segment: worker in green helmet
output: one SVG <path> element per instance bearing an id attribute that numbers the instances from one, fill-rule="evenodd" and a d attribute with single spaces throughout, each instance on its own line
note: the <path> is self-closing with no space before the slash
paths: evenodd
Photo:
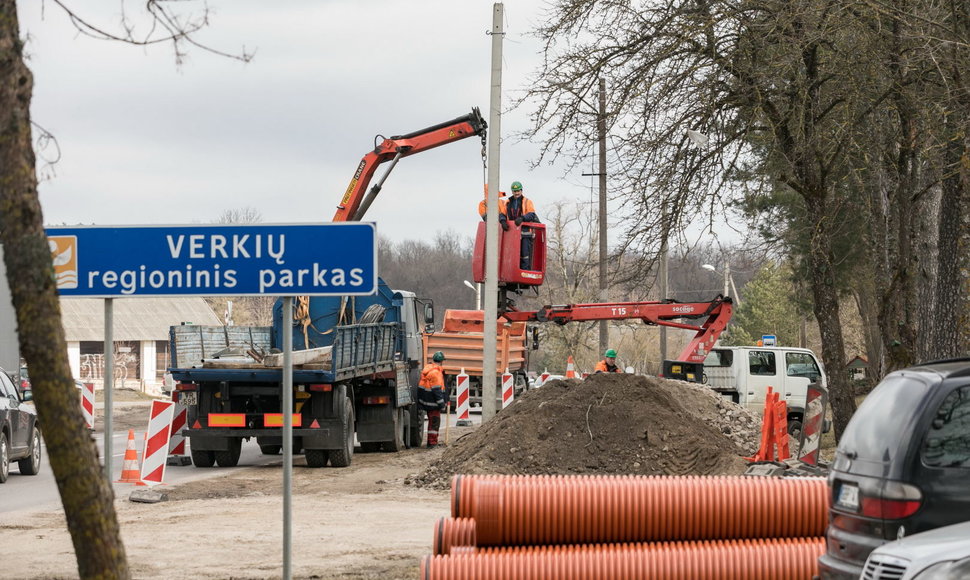
<path id="1" fill-rule="evenodd" d="M 595 370 L 595 373 L 621 373 L 623 372 L 616 363 L 617 352 L 613 349 L 607 349 L 604 354 L 604 359 L 597 363 Z"/>
<path id="2" fill-rule="evenodd" d="M 511 185 L 512 197 L 505 202 L 505 212 L 508 222 L 514 222 L 516 227 L 521 227 L 523 223 L 540 223 L 532 201 L 524 197 L 522 183 L 515 180 Z M 533 238 L 527 226 L 522 229 L 520 252 L 520 268 L 524 270 L 532 270 L 532 252 Z"/>
<path id="3" fill-rule="evenodd" d="M 433 353 L 432 360 L 422 369 L 417 396 L 420 408 L 425 411 L 428 418 L 427 441 L 427 448 L 434 448 L 438 443 L 438 433 L 440 426 L 441 411 L 446 410 L 443 368 L 441 363 L 445 360 L 445 355 L 440 351 Z"/>

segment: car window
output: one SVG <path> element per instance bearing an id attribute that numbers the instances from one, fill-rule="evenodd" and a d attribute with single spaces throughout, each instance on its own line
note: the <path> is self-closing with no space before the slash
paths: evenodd
<path id="1" fill-rule="evenodd" d="M 930 466 L 957 467 L 970 467 L 970 387 L 964 387 L 955 390 L 946 397 L 936 414 L 921 450 L 923 463 Z"/>
<path id="2" fill-rule="evenodd" d="M 749 371 L 751 375 L 767 375 L 772 376 L 776 374 L 775 353 L 766 351 L 749 351 Z"/>
<path id="3" fill-rule="evenodd" d="M 901 428 L 899 417 L 912 417 L 913 411 L 924 397 L 928 386 L 925 382 L 902 375 L 889 375 L 864 400 L 846 428 L 838 447 L 839 451 L 861 460 L 880 463 L 893 461 L 897 455 L 906 451 L 901 443 L 904 437 L 910 437 L 907 431 Z"/>
<path id="4" fill-rule="evenodd" d="M 0 389 L 5 397 L 11 397 L 19 399 L 17 395 L 17 391 L 13 384 L 9 378 L 5 373 L 0 372 Z"/>
<path id="5" fill-rule="evenodd" d="M 712 350 L 708 354 L 703 363 L 705 367 L 731 367 L 733 360 L 733 351 L 727 350 Z"/>
<path id="6" fill-rule="evenodd" d="M 818 378 L 821 374 L 813 356 L 807 353 L 795 352 L 790 352 L 785 354 L 786 364 L 786 372 L 787 376 L 797 376 L 813 378 Z"/>

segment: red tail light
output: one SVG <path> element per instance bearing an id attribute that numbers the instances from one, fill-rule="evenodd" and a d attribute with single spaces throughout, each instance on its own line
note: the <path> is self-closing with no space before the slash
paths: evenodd
<path id="1" fill-rule="evenodd" d="M 191 383 L 179 383 L 175 385 L 175 391 L 194 391 L 198 390 L 198 385 Z"/>
<path id="2" fill-rule="evenodd" d="M 387 405 L 390 401 L 390 396 L 371 396 L 369 397 L 364 397 L 361 402 L 366 405 Z"/>
<path id="3" fill-rule="evenodd" d="M 895 482 L 885 482 L 879 497 L 868 497 L 864 494 L 860 499 L 860 511 L 863 516 L 889 520 L 895 520 L 907 518 L 917 512 L 922 504 L 922 493 L 916 486 Z"/>
<path id="4" fill-rule="evenodd" d="M 307 387 L 309 391 L 316 392 L 328 392 L 332 391 L 332 384 L 311 384 Z"/>

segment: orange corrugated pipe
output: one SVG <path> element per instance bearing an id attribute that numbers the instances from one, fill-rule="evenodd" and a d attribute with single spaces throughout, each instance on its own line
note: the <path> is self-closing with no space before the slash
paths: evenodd
<path id="1" fill-rule="evenodd" d="M 452 479 L 452 516 L 475 518 L 479 545 L 574 544 L 611 542 L 786 537 L 812 537 L 824 535 L 830 494 L 824 478 L 776 478 L 729 476 L 700 477 L 610 476 L 457 476 Z"/>
<path id="2" fill-rule="evenodd" d="M 475 520 L 468 518 L 440 518 L 434 524 L 433 554 L 440 555 L 452 553 L 459 547 L 470 547 L 474 548 L 477 546 L 476 527 Z"/>
<path id="3" fill-rule="evenodd" d="M 422 559 L 420 573 L 421 580 L 481 579 L 498 580 L 530 580 L 534 579 L 585 580 L 808 580 L 817 574 L 817 559 L 825 550 L 825 538 L 800 538 L 719 540 L 625 544 L 603 544 L 559 546 L 530 546 L 483 548 L 472 554 L 466 548 L 447 556 L 427 556 Z"/>

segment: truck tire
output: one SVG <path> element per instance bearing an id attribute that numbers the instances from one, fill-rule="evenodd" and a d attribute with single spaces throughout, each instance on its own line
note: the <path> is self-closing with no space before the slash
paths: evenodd
<path id="1" fill-rule="evenodd" d="M 327 465 L 329 458 L 329 453 L 327 450 L 319 449 L 308 449 L 305 453 L 306 462 L 308 467 L 315 468 L 321 468 Z"/>
<path id="2" fill-rule="evenodd" d="M 279 455 L 282 449 L 282 445 L 270 444 L 260 444 L 259 447 L 262 454 L 265 455 L 272 456 Z"/>
<path id="3" fill-rule="evenodd" d="M 343 445 L 341 448 L 330 450 L 330 462 L 333 467 L 346 467 L 350 465 L 352 460 L 354 449 L 354 415 L 352 401 L 345 397 L 342 405 L 341 438 Z"/>
<path id="4" fill-rule="evenodd" d="M 242 439 L 238 438 L 229 439 L 229 451 L 215 451 L 215 462 L 221 467 L 235 467 L 238 463 L 241 452 Z"/>
<path id="5" fill-rule="evenodd" d="M 405 409 L 399 408 L 394 410 L 393 421 L 394 439 L 390 441 L 386 441 L 382 443 L 382 449 L 386 452 L 397 452 L 405 449 L 404 434 L 404 429 L 406 422 L 410 419 Z"/>
<path id="6" fill-rule="evenodd" d="M 193 463 L 196 467 L 205 468 L 212 467 L 215 463 L 215 452 L 208 450 L 201 450 L 191 449 L 191 455 Z"/>
<path id="7" fill-rule="evenodd" d="M 417 404 L 412 405 L 408 415 L 411 423 L 410 434 L 410 439 L 408 442 L 409 447 L 414 448 L 419 448 L 424 440 L 426 424 L 424 414 L 419 408 Z"/>
<path id="8" fill-rule="evenodd" d="M 35 426 L 31 442 L 30 451 L 28 456 L 18 461 L 19 470 L 22 475 L 38 475 L 41 465 L 41 436 L 39 427 Z"/>

